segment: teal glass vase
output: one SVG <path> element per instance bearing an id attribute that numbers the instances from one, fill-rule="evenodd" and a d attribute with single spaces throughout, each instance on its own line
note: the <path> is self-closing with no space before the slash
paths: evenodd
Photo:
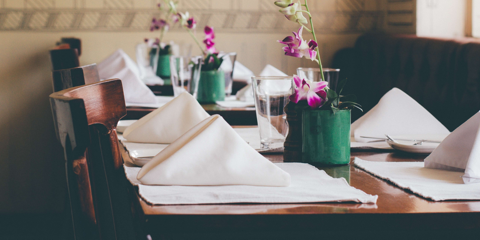
<path id="1" fill-rule="evenodd" d="M 170 77 L 171 75 L 170 64 L 170 60 L 171 54 L 166 54 L 168 55 L 159 55 L 157 64 L 156 75 L 163 79 L 165 85 L 171 85 L 171 81 Z M 150 65 L 153 66 L 155 62 L 155 54 L 153 50 L 150 54 Z"/>
<path id="2" fill-rule="evenodd" d="M 319 164 L 322 165 L 337 165 L 348 164 L 350 161 L 350 136 L 351 110 L 340 110 L 335 113 L 331 110 L 325 110 L 305 108 L 302 112 L 302 162 Z"/>
<path id="3" fill-rule="evenodd" d="M 198 85 L 197 99 L 199 103 L 214 103 L 217 101 L 223 101 L 225 98 L 225 73 L 221 70 L 211 70 L 207 71 L 201 71 L 199 80 Z"/>

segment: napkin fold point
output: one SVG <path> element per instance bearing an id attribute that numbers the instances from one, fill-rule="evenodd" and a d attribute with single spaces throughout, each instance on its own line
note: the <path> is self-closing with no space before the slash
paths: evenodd
<path id="1" fill-rule="evenodd" d="M 477 113 L 456 129 L 426 158 L 423 165 L 427 168 L 441 169 L 452 171 L 464 171 L 463 181 L 467 184 L 480 182 L 480 112 Z"/>
<path id="2" fill-rule="evenodd" d="M 358 142 L 367 142 L 373 140 L 361 136 L 384 138 L 385 134 L 394 135 L 422 135 L 438 137 L 446 136 L 450 133 L 448 129 L 436 119 L 433 115 L 406 93 L 397 88 L 393 88 L 388 92 L 379 100 L 378 104 L 360 118 L 353 123 L 351 127 L 351 136 Z"/>

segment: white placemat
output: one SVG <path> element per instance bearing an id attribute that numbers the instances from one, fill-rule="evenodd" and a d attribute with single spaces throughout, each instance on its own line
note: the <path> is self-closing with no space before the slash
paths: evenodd
<path id="1" fill-rule="evenodd" d="M 393 152 L 393 148 L 385 141 L 381 142 L 356 142 L 354 138 L 352 137 L 350 145 L 351 149 L 373 150 L 373 149 L 386 150 L 392 150 Z"/>
<path id="2" fill-rule="evenodd" d="M 368 172 L 375 176 L 390 182 L 403 189 L 412 191 L 414 193 L 423 197 L 434 201 L 457 200 L 480 200 L 480 184 L 464 184 L 462 178 L 464 172 L 455 172 L 443 170 L 424 168 L 424 162 L 378 162 L 366 161 L 356 157 L 354 161 L 355 166 Z"/>
<path id="3" fill-rule="evenodd" d="M 136 178 L 140 168 L 136 167 L 125 167 L 127 177 L 133 185 L 138 185 L 139 189 L 139 193 L 148 203 L 165 205 L 174 204 L 211 204 L 234 203 L 299 203 L 334 202 L 376 203 L 378 196 L 369 195 L 362 191 L 350 186 L 344 178 L 332 178 L 322 170 L 319 170 L 310 165 L 302 163 L 276 163 L 277 166 L 290 174 L 291 178 L 291 183 L 289 187 L 266 187 L 239 185 L 221 186 L 149 186 L 140 184 Z"/>

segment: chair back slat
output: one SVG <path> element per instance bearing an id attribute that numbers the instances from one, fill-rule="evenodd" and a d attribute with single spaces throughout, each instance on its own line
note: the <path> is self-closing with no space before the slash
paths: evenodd
<path id="1" fill-rule="evenodd" d="M 52 66 L 52 69 L 55 70 L 65 69 L 72 68 L 80 66 L 79 59 L 79 57 L 77 49 L 74 49 L 71 48 L 67 49 L 54 49 L 50 50 L 50 54 Z"/>
<path id="2" fill-rule="evenodd" d="M 70 48 L 75 49 L 77 49 L 78 53 L 78 56 L 81 56 L 82 53 L 81 40 L 82 39 L 70 37 L 62 37 L 60 43 L 63 44 L 69 44 Z"/>
<path id="3" fill-rule="evenodd" d="M 66 69 L 56 70 L 52 72 L 53 80 L 53 88 L 55 92 L 63 90 L 69 88 L 83 85 L 93 83 L 101 81 L 100 80 L 96 64 L 89 65 L 72 68 Z"/>

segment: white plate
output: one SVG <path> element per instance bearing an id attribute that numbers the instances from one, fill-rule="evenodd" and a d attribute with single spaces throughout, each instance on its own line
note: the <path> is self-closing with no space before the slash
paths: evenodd
<path id="1" fill-rule="evenodd" d="M 132 124 L 138 120 L 120 120 L 117 125 L 117 132 L 119 133 L 123 133 L 127 127 L 131 125 Z"/>
<path id="2" fill-rule="evenodd" d="M 412 141 L 405 141 L 397 140 L 395 141 L 387 140 L 387 143 L 393 148 L 397 150 L 412 153 L 424 154 L 428 154 L 430 153 L 437 148 L 440 143 L 436 143 L 424 142 L 420 145 L 413 145 L 416 143 Z"/>

